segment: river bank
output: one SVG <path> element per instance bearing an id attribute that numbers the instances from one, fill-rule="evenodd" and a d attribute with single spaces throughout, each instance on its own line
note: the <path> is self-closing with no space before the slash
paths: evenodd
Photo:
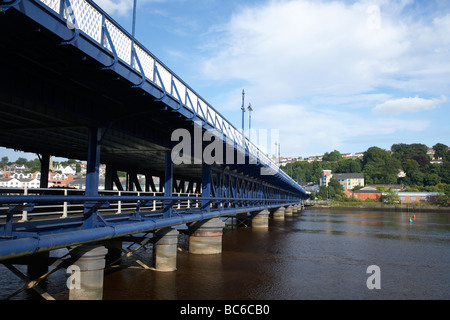
<path id="1" fill-rule="evenodd" d="M 372 203 L 350 202 L 326 201 L 322 201 L 310 206 L 306 207 L 311 210 L 318 209 L 328 208 L 339 209 L 359 210 L 363 209 L 366 210 L 383 211 L 416 212 L 446 212 L 450 213 L 450 207 L 444 207 L 435 205 L 418 203 L 398 204 Z"/>

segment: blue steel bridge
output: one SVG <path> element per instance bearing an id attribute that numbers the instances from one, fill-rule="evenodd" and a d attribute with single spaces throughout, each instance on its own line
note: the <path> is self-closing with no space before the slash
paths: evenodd
<path id="1" fill-rule="evenodd" d="M 147 234 L 179 225 L 190 225 L 216 218 L 278 210 L 300 204 L 310 196 L 214 108 L 187 84 L 93 2 L 89 0 L 16 0 L 0 2 L 0 52 L 2 63 L 0 74 L 0 146 L 37 154 L 41 161 L 41 191 L 18 193 L 2 190 L 0 196 L 0 262 L 15 270 L 11 263 L 19 259 L 34 257 L 55 249 L 86 245 L 143 233 Z M 218 141 L 235 161 L 231 163 L 225 159 L 212 164 L 191 162 L 175 165 L 171 159 L 171 150 L 177 142 L 171 141 L 173 130 L 187 129 L 194 136 L 195 130 L 215 130 Z M 48 188 L 49 156 L 87 161 L 86 188 L 77 194 L 56 192 Z M 81 213 L 65 215 L 65 219 L 38 214 L 41 207 L 63 204 L 82 207 Z M 106 164 L 105 191 L 99 191 L 99 163 Z M 133 210 L 120 213 L 110 209 L 119 203 L 131 203 Z M 120 184 L 118 172 L 127 172 L 127 185 Z M 145 175 L 145 187 L 138 183 L 138 175 Z M 25 211 L 30 221 L 18 222 Z M 211 142 L 202 142 L 201 151 Z M 107 193 L 113 189 L 124 192 Z M 193 141 L 192 150 L 198 147 Z"/>

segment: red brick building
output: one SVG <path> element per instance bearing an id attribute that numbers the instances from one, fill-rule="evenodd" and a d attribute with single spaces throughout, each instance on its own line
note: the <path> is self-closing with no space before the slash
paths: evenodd
<path id="1" fill-rule="evenodd" d="M 381 200 L 382 198 L 382 192 L 372 187 L 366 187 L 359 190 L 353 192 L 352 191 L 350 196 L 346 193 L 348 197 L 353 197 L 360 200 L 364 200 L 371 199 L 377 201 Z"/>

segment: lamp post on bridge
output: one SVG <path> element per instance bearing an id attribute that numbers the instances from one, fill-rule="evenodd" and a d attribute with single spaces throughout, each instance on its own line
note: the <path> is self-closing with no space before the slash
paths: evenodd
<path id="1" fill-rule="evenodd" d="M 281 167 L 281 164 L 280 160 L 281 162 L 280 155 L 280 143 L 279 141 L 277 142 L 276 140 L 275 145 L 276 146 L 278 146 L 278 166 Z"/>
<path id="2" fill-rule="evenodd" d="M 136 12 L 137 0 L 133 0 L 133 10 L 132 31 L 132 35 L 134 39 L 135 36 L 135 28 L 136 16 Z"/>
<path id="3" fill-rule="evenodd" d="M 250 102 L 248 107 L 249 115 L 249 139 L 251 142 L 251 113 L 253 110 L 251 106 L 251 104 Z"/>

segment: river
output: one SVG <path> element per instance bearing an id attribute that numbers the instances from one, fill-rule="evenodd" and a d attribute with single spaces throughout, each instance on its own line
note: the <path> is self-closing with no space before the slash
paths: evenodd
<path id="1" fill-rule="evenodd" d="M 104 300 L 151 300 L 155 299 L 174 300 L 282 300 L 331 299 L 450 299 L 450 214 L 443 212 L 409 212 L 369 211 L 338 209 L 307 210 L 284 221 L 270 221 L 269 229 L 265 231 L 250 228 L 226 229 L 223 238 L 223 253 L 219 255 L 205 256 L 189 254 L 187 239 L 183 236 L 179 242 L 180 248 L 176 272 L 162 273 L 134 268 L 118 268 L 105 271 L 104 288 Z M 67 299 L 65 284 L 66 275 L 62 269 L 50 277 L 47 286 L 49 292 L 54 291 L 57 299 Z M 1 265 L 0 274 L 1 298 L 21 287 L 21 282 Z M 151 250 L 142 250 L 135 257 L 148 262 L 152 257 Z M 370 290 L 367 284 L 368 278 L 376 275 L 380 288 Z M 14 299 L 32 299 L 30 293 L 22 293 Z M 129 257 L 122 264 L 130 266 L 139 266 Z M 376 273 L 368 273 L 368 267 L 376 265 L 379 269 Z"/>

